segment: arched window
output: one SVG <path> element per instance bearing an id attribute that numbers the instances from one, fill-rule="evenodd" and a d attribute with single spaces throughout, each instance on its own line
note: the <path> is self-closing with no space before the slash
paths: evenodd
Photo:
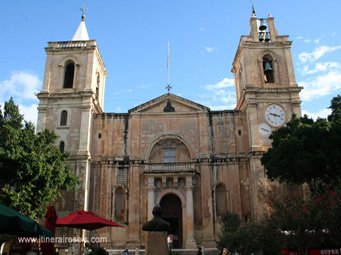
<path id="1" fill-rule="evenodd" d="M 222 216 L 228 211 L 227 196 L 227 192 L 225 186 L 221 184 L 218 184 L 216 187 L 216 212 L 217 216 Z"/>
<path id="2" fill-rule="evenodd" d="M 274 83 L 274 76 L 273 63 L 272 59 L 268 56 L 264 56 L 266 57 L 263 57 L 263 63 L 264 79 L 265 83 Z"/>
<path id="3" fill-rule="evenodd" d="M 118 187 L 115 191 L 114 212 L 114 216 L 115 220 L 121 222 L 125 222 L 126 216 L 126 202 L 124 189 L 122 187 Z"/>
<path id="4" fill-rule="evenodd" d="M 61 112 L 60 125 L 61 126 L 66 126 L 67 124 L 67 116 L 68 114 L 66 110 L 64 110 Z"/>
<path id="5" fill-rule="evenodd" d="M 96 89 L 96 98 L 98 101 L 99 93 L 100 79 L 100 75 L 98 72 L 97 74 Z"/>
<path id="6" fill-rule="evenodd" d="M 64 153 L 65 148 L 65 144 L 64 141 L 61 141 L 59 144 L 59 151 L 62 153 Z"/>
<path id="7" fill-rule="evenodd" d="M 75 63 L 72 61 L 70 61 L 66 63 L 64 74 L 64 79 L 63 88 L 73 88 L 74 76 L 75 67 Z"/>

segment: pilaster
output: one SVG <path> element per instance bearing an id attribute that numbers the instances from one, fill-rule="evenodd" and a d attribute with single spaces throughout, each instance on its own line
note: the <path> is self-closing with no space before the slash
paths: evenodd
<path id="1" fill-rule="evenodd" d="M 185 185 L 186 193 L 186 228 L 187 232 L 185 246 L 187 249 L 191 248 L 195 248 L 198 246 L 197 245 L 194 239 L 194 219 L 193 214 L 194 216 L 193 203 L 193 191 L 192 176 L 187 176 L 186 179 L 186 187 Z"/>

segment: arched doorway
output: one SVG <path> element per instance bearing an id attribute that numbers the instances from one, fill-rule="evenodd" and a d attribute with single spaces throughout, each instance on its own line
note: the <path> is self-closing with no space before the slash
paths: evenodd
<path id="1" fill-rule="evenodd" d="M 162 209 L 162 218 L 166 221 L 170 223 L 170 229 L 168 234 L 173 234 L 174 237 L 173 242 L 173 247 L 176 248 L 181 248 L 182 246 L 183 241 L 182 220 L 182 210 L 181 201 L 178 196 L 177 196 L 173 194 L 167 194 L 160 200 L 160 205 Z"/>

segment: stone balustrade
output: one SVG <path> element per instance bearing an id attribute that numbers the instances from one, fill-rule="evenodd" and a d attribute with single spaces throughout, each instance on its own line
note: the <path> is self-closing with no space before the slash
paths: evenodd
<path id="1" fill-rule="evenodd" d="M 91 40 L 87 41 L 69 41 L 53 42 L 49 42 L 48 44 L 48 48 L 58 49 L 62 49 L 79 48 L 84 48 L 94 46 L 96 46 L 96 42 L 94 40 Z"/>
<path id="2" fill-rule="evenodd" d="M 165 173 L 173 173 L 171 174 L 178 173 L 194 173 L 196 170 L 195 165 L 191 163 L 162 163 L 164 164 L 158 163 L 154 163 L 156 164 L 151 163 L 150 164 L 146 164 L 145 167 L 144 173 L 146 174 Z"/>

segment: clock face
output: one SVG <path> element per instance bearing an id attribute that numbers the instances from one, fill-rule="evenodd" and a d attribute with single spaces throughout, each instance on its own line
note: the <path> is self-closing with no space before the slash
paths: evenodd
<path id="1" fill-rule="evenodd" d="M 265 111 L 265 118 L 266 120 L 271 126 L 278 127 L 284 124 L 285 120 L 285 114 L 284 110 L 281 106 L 274 104 L 272 104 L 268 106 Z"/>
<path id="2" fill-rule="evenodd" d="M 258 128 L 258 129 L 260 133 L 263 137 L 268 138 L 270 135 L 272 131 L 270 126 L 266 123 L 264 122 L 260 124 Z"/>

